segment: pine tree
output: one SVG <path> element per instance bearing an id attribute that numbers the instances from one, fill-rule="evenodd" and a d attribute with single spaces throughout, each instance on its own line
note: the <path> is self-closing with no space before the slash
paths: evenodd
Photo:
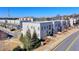
<path id="1" fill-rule="evenodd" d="M 23 41 L 23 34 L 21 34 L 20 39 L 20 41 Z"/>
<path id="2" fill-rule="evenodd" d="M 20 40 L 23 44 L 23 49 L 25 46 L 25 37 L 24 39 L 23 34 L 21 34 Z"/>
<path id="3" fill-rule="evenodd" d="M 31 48 L 31 34 L 29 28 L 26 33 L 26 36 L 24 37 L 25 39 L 27 44 L 26 45 L 27 50 L 30 50 Z"/>
<path id="4" fill-rule="evenodd" d="M 34 31 L 32 38 L 32 43 L 33 41 L 32 47 L 34 48 L 38 47 L 39 41 L 38 37 L 35 30 Z"/>
<path id="5" fill-rule="evenodd" d="M 35 29 L 32 37 L 32 39 L 38 39 Z"/>
<path id="6" fill-rule="evenodd" d="M 26 33 L 27 34 L 23 36 L 23 34 L 21 34 L 20 40 L 23 44 L 23 48 L 27 50 L 31 50 L 39 46 L 40 44 L 40 43 L 35 30 L 34 31 L 32 38 L 31 39 L 31 34 L 29 28 Z"/>
<path id="7" fill-rule="evenodd" d="M 30 30 L 27 30 L 26 35 L 23 36 L 23 34 L 21 34 L 20 40 L 23 44 L 23 49 L 25 49 L 30 50 L 31 46 L 31 37 Z"/>

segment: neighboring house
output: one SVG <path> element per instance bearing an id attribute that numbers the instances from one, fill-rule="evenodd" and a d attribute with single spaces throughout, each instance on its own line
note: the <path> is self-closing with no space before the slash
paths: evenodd
<path id="1" fill-rule="evenodd" d="M 1 20 L 0 18 L 0 23 L 5 23 L 6 21 L 5 20 Z"/>
<path id="2" fill-rule="evenodd" d="M 28 21 L 33 22 L 33 18 L 31 17 L 21 17 L 23 18 L 19 18 L 19 20 L 24 21 Z"/>
<path id="3" fill-rule="evenodd" d="M 59 24 L 61 23 L 56 20 L 54 20 L 50 22 L 52 22 L 52 30 L 53 34 L 56 34 L 58 31 L 58 29 L 60 25 Z"/>
<path id="4" fill-rule="evenodd" d="M 69 28 L 70 26 L 70 21 L 68 20 L 66 20 L 66 27 Z"/>
<path id="5" fill-rule="evenodd" d="M 79 25 L 79 17 L 73 18 L 73 17 L 69 19 L 70 23 L 70 26 L 73 27 L 77 25 Z"/>
<path id="6" fill-rule="evenodd" d="M 70 26 L 73 27 L 74 25 L 74 18 L 70 18 L 69 21 L 70 19 Z"/>
<path id="7" fill-rule="evenodd" d="M 29 22 L 27 21 L 31 22 L 33 20 L 29 20 L 32 18 L 26 18 L 28 19 L 24 18 L 23 19 L 17 18 L 0 18 L 0 25 L 4 24 L 5 22 L 6 26 L 7 27 L 11 29 L 14 28 L 21 29 L 22 27 L 22 22 Z"/>
<path id="8" fill-rule="evenodd" d="M 67 23 L 66 20 L 60 20 L 61 24 L 61 30 L 62 32 L 65 28 L 66 30 L 66 28 L 68 24 L 65 23 Z"/>
<path id="9" fill-rule="evenodd" d="M 10 24 L 20 25 L 21 21 L 16 19 L 17 20 L 7 20 L 7 23 Z"/>
<path id="10" fill-rule="evenodd" d="M 34 30 L 35 30 L 37 35 L 39 39 L 43 39 L 44 37 L 52 35 L 52 22 L 50 21 L 41 21 L 43 22 L 39 21 L 41 22 L 22 22 L 22 31 L 23 35 L 26 35 L 26 32 L 29 28 L 31 32 L 31 37 L 33 34 Z"/>
<path id="11" fill-rule="evenodd" d="M 51 21 L 53 22 L 53 33 L 62 32 L 65 28 L 69 27 L 69 21 L 67 20 L 55 20 Z"/>

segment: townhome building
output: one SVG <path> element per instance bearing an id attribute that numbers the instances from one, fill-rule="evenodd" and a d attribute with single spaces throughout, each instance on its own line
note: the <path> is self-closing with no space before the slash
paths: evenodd
<path id="1" fill-rule="evenodd" d="M 27 30 L 29 29 L 31 33 L 31 36 L 33 36 L 33 33 L 35 29 L 37 35 L 39 39 L 42 39 L 46 37 L 47 36 L 53 35 L 52 34 L 52 22 L 50 21 L 42 21 L 38 22 L 22 22 L 22 31 L 23 35 L 26 35 Z"/>

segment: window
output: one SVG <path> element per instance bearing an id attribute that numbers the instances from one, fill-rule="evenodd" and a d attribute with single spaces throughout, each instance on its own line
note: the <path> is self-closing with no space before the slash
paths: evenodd
<path id="1" fill-rule="evenodd" d="M 51 25 L 49 25 L 49 29 L 51 29 Z"/>
<path id="2" fill-rule="evenodd" d="M 50 31 L 49 34 L 50 36 Z"/>
<path id="3" fill-rule="evenodd" d="M 50 26 L 47 26 L 47 30 L 49 27 Z"/>
<path id="4" fill-rule="evenodd" d="M 43 27 L 41 27 L 41 30 L 43 30 Z"/>
<path id="5" fill-rule="evenodd" d="M 45 25 L 44 28 L 45 29 L 46 29 Z"/>
<path id="6" fill-rule="evenodd" d="M 55 21 L 54 25 L 55 23 L 55 27 L 57 27 L 57 23 Z"/>

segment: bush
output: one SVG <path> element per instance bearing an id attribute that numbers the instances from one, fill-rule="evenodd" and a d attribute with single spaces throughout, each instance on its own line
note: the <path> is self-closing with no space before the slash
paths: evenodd
<path id="1" fill-rule="evenodd" d="M 27 51 L 27 49 L 23 49 L 18 46 L 12 50 L 15 51 Z"/>

